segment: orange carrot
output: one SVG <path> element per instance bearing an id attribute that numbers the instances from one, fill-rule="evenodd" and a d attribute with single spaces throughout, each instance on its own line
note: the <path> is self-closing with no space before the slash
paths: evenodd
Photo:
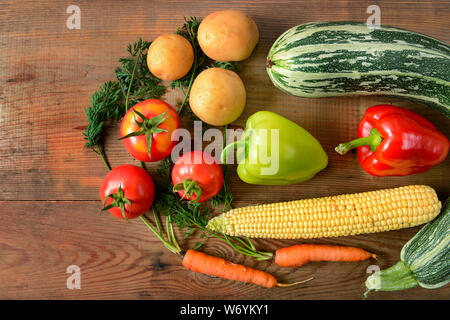
<path id="1" fill-rule="evenodd" d="M 376 258 L 376 255 L 359 248 L 352 247 L 325 245 L 311 244 L 301 244 L 275 250 L 275 263 L 280 266 L 285 267 L 291 267 L 300 266 L 313 261 L 359 261 L 366 260 L 370 258 Z"/>
<path id="2" fill-rule="evenodd" d="M 208 255 L 198 251 L 190 249 L 186 253 L 182 261 L 184 267 L 192 271 L 215 276 L 231 280 L 251 283 L 265 287 L 270 288 L 277 286 L 290 286 L 306 282 L 312 279 L 312 278 L 302 281 L 290 284 L 284 284 L 278 283 L 274 276 L 268 273 L 241 265 L 232 263 L 220 258 Z"/>

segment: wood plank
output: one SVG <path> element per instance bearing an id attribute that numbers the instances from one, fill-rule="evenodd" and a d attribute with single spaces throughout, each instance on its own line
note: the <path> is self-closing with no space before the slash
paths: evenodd
<path id="1" fill-rule="evenodd" d="M 242 1 L 147 1 L 143 0 L 113 1 L 78 1 L 82 18 L 81 30 L 67 30 L 66 25 L 68 3 L 52 0 L 42 2 L 28 1 L 0 1 L 0 62 L 0 124 L 3 134 L 0 144 L 0 210 L 4 213 L 0 231 L 0 299 L 43 299 L 50 298 L 73 299 L 361 299 L 368 266 L 373 264 L 385 269 L 397 261 L 401 247 L 418 231 L 419 227 L 384 233 L 332 239 L 318 239 L 310 242 L 359 246 L 379 254 L 379 260 L 359 263 L 315 263 L 299 268 L 279 268 L 270 261 L 259 263 L 236 253 L 222 243 L 210 239 L 204 249 L 207 253 L 273 273 L 281 282 L 293 282 L 313 275 L 314 281 L 299 287 L 266 289 L 193 273 L 182 268 L 178 257 L 168 252 L 139 221 L 124 222 L 99 212 L 98 190 L 106 170 L 99 157 L 83 147 L 82 128 L 86 126 L 84 111 L 90 96 L 105 81 L 113 79 L 118 58 L 125 54 L 126 46 L 140 37 L 150 41 L 163 32 L 172 32 L 183 23 L 183 16 L 203 17 L 211 12 L 232 7 L 246 11 L 255 19 L 260 31 L 260 42 L 251 58 L 244 62 L 240 73 L 247 90 L 247 107 L 234 125 L 243 127 L 248 116 L 259 110 L 271 110 L 299 123 L 320 141 L 329 156 L 329 167 L 310 181 L 298 185 L 270 187 L 247 185 L 238 179 L 233 165 L 232 186 L 236 206 L 365 191 L 410 184 L 426 184 L 435 188 L 442 200 L 450 195 L 450 158 L 426 173 L 404 177 L 374 178 L 360 168 L 355 154 L 340 157 L 333 150 L 336 145 L 355 137 L 357 125 L 367 107 L 380 103 L 391 103 L 408 108 L 424 116 L 449 138 L 450 130 L 447 118 L 425 106 L 398 99 L 370 97 L 307 99 L 290 96 L 273 87 L 265 71 L 265 59 L 270 46 L 281 33 L 292 26 L 311 21 L 342 20 L 366 21 L 366 9 L 373 1 L 320 0 Z M 450 43 L 450 4 L 447 0 L 426 1 L 414 0 L 394 2 L 384 0 L 375 2 L 381 7 L 382 23 L 414 30 Z M 449 286 L 435 290 L 415 289 L 398 292 L 370 294 L 369 299 L 449 299 Z M 110 124 L 106 140 L 106 152 L 111 164 L 135 163 L 118 140 L 118 124 Z M 74 263 L 82 269 L 82 290 L 68 290 L 66 268 Z M 258 246 L 266 250 L 274 250 L 297 241 L 258 241 Z M 179 100 L 178 92 L 170 92 L 162 98 L 173 105 Z M 190 248 L 198 239 L 193 238 L 185 245 Z M 148 166 L 154 176 L 156 163 Z"/>
<path id="2" fill-rule="evenodd" d="M 231 261 L 272 273 L 281 282 L 293 282 L 313 276 L 314 280 L 306 284 L 294 287 L 269 289 L 194 273 L 183 268 L 178 257 L 165 249 L 156 237 L 151 234 L 140 220 L 134 220 L 127 223 L 108 214 L 99 214 L 100 203 L 94 201 L 1 201 L 0 211 L 4 213 L 0 227 L 0 299 L 224 299 L 363 299 L 364 284 L 369 266 L 377 266 L 382 269 L 393 265 L 398 259 L 402 245 L 418 231 L 419 227 L 390 232 L 341 238 L 313 240 L 307 242 L 360 246 L 378 255 L 378 259 L 354 263 L 329 262 L 311 263 L 299 268 L 280 268 L 271 261 L 260 262 L 235 253 L 225 244 L 210 238 L 203 250 L 210 254 L 222 257 Z M 434 290 L 427 290 L 419 288 L 399 292 L 371 293 L 368 299 L 447 299 L 450 293 L 450 286 Z M 78 265 L 81 270 L 81 290 L 69 290 L 66 285 L 67 277 L 66 270 L 69 265 Z M 258 248 L 271 251 L 283 246 L 299 243 L 293 240 L 258 240 Z M 181 245 L 190 248 L 198 238 Z M 181 240 L 181 233 L 177 231 L 177 237 Z"/>
<path id="3" fill-rule="evenodd" d="M 0 84 L 3 94 L 0 122 L 4 135 L 0 143 L 0 180 L 9 182 L 0 186 L 0 200 L 97 200 L 98 187 L 106 172 L 100 159 L 92 152 L 83 148 L 84 143 L 80 129 L 87 124 L 83 109 L 89 104 L 89 96 L 105 81 L 113 78 L 118 58 L 125 54 L 126 45 L 140 37 L 151 40 L 161 33 L 174 31 L 182 22 L 183 16 L 203 16 L 212 11 L 229 7 L 226 2 L 195 1 L 187 6 L 183 1 L 165 2 L 128 1 L 127 5 L 134 11 L 125 11 L 122 3 L 111 1 L 93 2 L 81 1 L 82 30 L 68 30 L 65 25 L 67 5 L 53 0 L 40 4 L 29 2 L 8 2 L 2 8 L 5 18 L 2 24 L 1 44 L 6 49 L 1 52 L 4 67 L 0 72 Z M 396 99 L 367 97 L 316 99 L 306 99 L 289 96 L 272 86 L 264 68 L 266 54 L 272 43 L 284 30 L 294 25 L 314 20 L 365 20 L 368 1 L 277 1 L 247 2 L 233 2 L 233 8 L 247 10 L 259 26 L 261 39 L 256 51 L 244 65 L 240 73 L 245 83 L 248 94 L 247 107 L 235 124 L 243 127 L 248 116 L 261 109 L 274 111 L 295 121 L 311 132 L 323 145 L 330 158 L 329 167 L 314 179 L 303 184 L 271 188 L 273 201 L 368 190 L 414 183 L 430 184 L 444 196 L 449 194 L 450 187 L 447 182 L 450 166 L 449 159 L 428 173 L 400 178 L 373 178 L 360 169 L 355 155 L 339 156 L 333 151 L 336 145 L 355 136 L 357 124 L 366 108 L 374 104 L 391 102 L 411 109 L 431 120 L 445 135 L 450 136 L 450 128 L 444 116 L 424 106 Z M 383 23 L 411 29 L 449 42 L 450 21 L 441 18 L 450 12 L 448 1 L 420 1 L 396 2 L 380 1 Z M 113 125 L 108 132 L 106 152 L 113 166 L 125 163 L 134 163 L 118 140 L 118 125 Z M 257 203 L 267 199 L 262 191 L 265 187 L 249 187 L 233 175 L 233 187 L 238 199 L 250 199 Z M 169 93 L 164 99 L 173 104 L 176 96 Z M 153 164 L 150 172 L 155 172 Z"/>

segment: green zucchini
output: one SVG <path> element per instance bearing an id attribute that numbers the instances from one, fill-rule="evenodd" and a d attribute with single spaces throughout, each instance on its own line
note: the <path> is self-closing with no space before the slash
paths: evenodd
<path id="1" fill-rule="evenodd" d="M 426 225 L 411 239 L 404 246 L 401 251 L 399 262 L 393 266 L 387 269 L 375 272 L 367 278 L 365 285 L 368 290 L 366 294 L 371 290 L 382 291 L 389 291 L 400 290 L 418 286 L 428 289 L 432 289 L 442 287 L 450 282 L 450 197 L 446 202 L 442 211 L 438 217 Z"/>
<path id="2" fill-rule="evenodd" d="M 435 39 L 409 30 L 386 26 L 370 29 L 365 23 L 355 22 L 319 22 L 300 25 L 286 31 L 274 43 L 269 52 L 266 65 L 269 76 L 275 86 L 290 94 L 303 97 L 321 97 L 359 95 L 383 95 L 401 97 L 425 104 L 450 117 L 450 45 Z"/>

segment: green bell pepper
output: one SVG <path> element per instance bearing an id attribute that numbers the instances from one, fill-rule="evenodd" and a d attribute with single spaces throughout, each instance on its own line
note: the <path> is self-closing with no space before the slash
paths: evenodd
<path id="1" fill-rule="evenodd" d="M 237 148 L 238 167 L 237 172 L 240 179 L 249 184 L 272 185 L 283 185 L 299 183 L 310 179 L 327 166 L 328 158 L 320 143 L 307 131 L 295 123 L 277 114 L 267 111 L 259 111 L 248 118 L 241 139 L 226 146 L 222 152 L 222 163 L 226 163 L 228 152 Z"/>

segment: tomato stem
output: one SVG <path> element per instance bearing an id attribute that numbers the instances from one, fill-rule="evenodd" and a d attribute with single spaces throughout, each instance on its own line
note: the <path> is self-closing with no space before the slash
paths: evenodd
<path id="1" fill-rule="evenodd" d="M 139 130 L 130 133 L 118 139 L 121 140 L 136 136 L 145 135 L 146 138 L 147 150 L 149 158 L 151 159 L 151 149 L 153 137 L 153 134 L 155 134 L 168 131 L 165 129 L 159 128 L 159 125 L 163 123 L 163 122 L 169 118 L 165 116 L 167 111 L 164 112 L 157 116 L 150 118 L 148 118 L 140 112 L 135 109 L 132 111 L 141 118 L 140 122 L 135 116 L 134 120 L 136 124 L 139 128 Z"/>
<path id="2" fill-rule="evenodd" d="M 120 208 L 123 218 L 128 221 L 128 220 L 125 213 L 125 204 L 128 204 L 129 207 L 128 212 L 131 213 L 131 205 L 132 207 L 131 201 L 124 196 L 124 192 L 121 186 L 119 186 L 118 190 L 116 193 L 112 193 L 110 194 L 106 197 L 105 198 L 103 202 L 103 207 L 101 211 L 105 211 L 110 209 L 116 207 Z M 112 202 L 108 205 L 106 205 L 107 199 L 109 198 L 113 198 Z"/>
<path id="3" fill-rule="evenodd" d="M 202 189 L 198 183 L 194 180 L 190 179 L 186 179 L 182 182 L 177 184 L 173 187 L 173 191 L 176 192 L 184 190 L 184 192 L 182 196 L 182 198 L 187 199 L 191 199 L 194 194 L 195 194 L 196 198 L 191 200 L 194 201 L 199 201 L 200 198 L 202 194 Z"/>
<path id="4" fill-rule="evenodd" d="M 249 143 L 249 138 L 248 136 L 243 139 L 236 141 L 233 142 L 225 146 L 222 151 L 221 156 L 221 163 L 226 164 L 227 162 L 228 155 L 229 151 L 233 149 L 237 149 L 237 155 L 238 163 L 240 159 L 239 159 L 242 155 L 241 151 L 242 152 L 244 152 L 244 157 L 246 157 L 248 153 Z"/>

